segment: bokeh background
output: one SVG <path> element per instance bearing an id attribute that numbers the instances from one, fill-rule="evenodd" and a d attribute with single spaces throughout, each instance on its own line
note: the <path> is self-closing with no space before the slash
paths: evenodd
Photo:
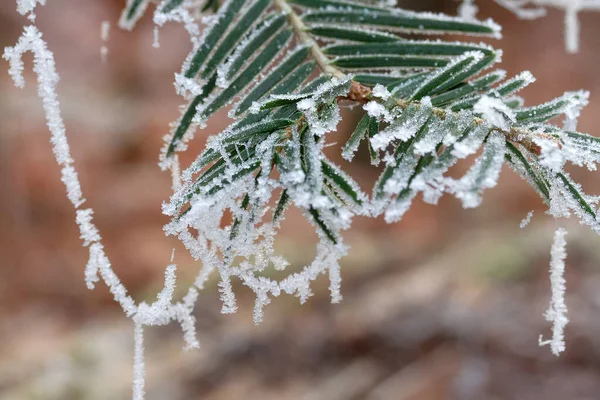
<path id="1" fill-rule="evenodd" d="M 445 197 L 437 208 L 418 201 L 400 224 L 387 225 L 381 220 L 358 219 L 346 236 L 352 251 L 342 262 L 344 302 L 331 306 L 324 277 L 318 282 L 315 296 L 303 307 L 292 297 L 277 298 L 267 309 L 263 325 L 252 325 L 252 294 L 240 287 L 240 311 L 232 316 L 222 315 L 214 281 L 200 296 L 196 313 L 202 349 L 185 353 L 177 325 L 147 330 L 148 399 L 395 399 L 402 400 L 473 399 L 520 399 L 568 400 L 600 399 L 600 238 L 574 222 L 559 222 L 569 228 L 567 270 L 569 319 L 566 353 L 558 359 L 537 345 L 539 334 L 550 335 L 550 327 L 543 317 L 549 298 L 548 266 L 550 245 L 557 223 L 544 214 L 542 201 L 511 170 L 505 169 L 498 187 L 487 192 L 481 208 L 465 211 L 455 199 Z M 132 328 L 103 285 L 89 292 L 82 279 L 87 258 L 48 142 L 49 136 L 31 72 L 26 90 L 15 90 L 7 73 L 0 73 L 0 399 L 128 399 L 132 374 Z M 62 78 L 58 89 L 72 149 L 88 204 L 96 210 L 96 219 L 115 270 L 137 300 L 150 300 L 162 286 L 164 268 L 175 248 L 181 290 L 191 282 L 198 268 L 175 239 L 163 237 L 160 205 L 170 194 L 170 178 L 157 168 L 157 157 L 168 122 L 177 118 L 181 99 L 175 95 L 171 80 L 191 46 L 181 26 L 161 28 L 159 50 L 152 47 L 152 25 L 148 15 L 132 33 L 115 29 L 122 0 L 53 0 L 39 9 L 37 22 L 54 54 Z M 592 91 L 591 103 L 581 118 L 580 130 L 599 135 L 600 94 L 600 13 L 583 14 L 581 53 L 567 56 L 563 45 L 561 13 L 552 9 L 547 18 L 533 22 L 523 22 L 490 1 L 483 0 L 480 17 L 492 17 L 504 26 L 504 39 L 490 43 L 505 50 L 503 67 L 512 75 L 529 68 L 539 81 L 522 92 L 528 104 L 545 101 L 567 90 L 585 88 Z M 311 261 L 316 236 L 297 211 L 291 210 L 277 244 L 297 267 Z M 14 43 L 27 20 L 16 13 L 13 0 L 0 0 L 0 48 Z M 227 125 L 226 113 L 219 113 L 198 136 L 188 154 L 197 154 L 206 138 Z M 361 157 L 349 169 L 365 188 L 379 174 Z M 414 0 L 406 7 L 454 12 L 458 3 L 452 0 Z M 112 21 L 107 65 L 100 62 L 100 28 L 102 20 Z M 573 173 L 591 193 L 599 194 L 598 176 L 576 168 Z M 536 211 L 529 227 L 519 230 L 519 223 L 531 209 Z M 340 127 L 339 142 L 348 134 L 349 122 Z M 359 117 L 347 111 L 347 122 Z"/>

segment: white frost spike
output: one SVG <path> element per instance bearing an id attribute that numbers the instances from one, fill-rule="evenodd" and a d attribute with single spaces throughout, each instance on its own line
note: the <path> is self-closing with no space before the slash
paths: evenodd
<path id="1" fill-rule="evenodd" d="M 24 15 L 28 13 L 32 13 L 36 7 L 38 3 L 42 5 L 42 6 L 46 4 L 46 0 L 17 0 L 17 11 L 22 15 Z"/>
<path id="2" fill-rule="evenodd" d="M 488 122 L 498 128 L 505 130 L 510 130 L 511 124 L 516 122 L 516 118 L 514 112 L 500 99 L 483 95 L 474 106 L 475 113 L 481 114 Z"/>
<path id="3" fill-rule="evenodd" d="M 160 43 L 159 30 L 158 26 L 154 26 L 153 31 L 153 42 L 152 47 L 156 49 L 159 48 L 160 48 Z"/>
<path id="4" fill-rule="evenodd" d="M 72 165 L 73 161 L 71 157 L 68 143 L 66 139 L 64 123 L 60 111 L 60 106 L 56 92 L 56 86 L 59 80 L 55 65 L 53 54 L 48 50 L 40 32 L 35 26 L 27 26 L 14 47 L 6 47 L 3 57 L 10 62 L 9 72 L 16 86 L 20 88 L 24 87 L 25 83 L 22 73 L 23 69 L 22 55 L 28 51 L 34 53 L 34 70 L 38 78 L 38 95 L 42 100 L 48 126 L 52 135 L 51 140 L 55 156 L 58 163 L 62 168 L 62 179 L 67 189 L 68 198 L 77 209 L 85 200 L 82 197 L 80 185 L 77 175 Z"/>
<path id="5" fill-rule="evenodd" d="M 105 20 L 101 22 L 101 40 L 104 42 L 108 41 L 109 39 L 111 25 L 109 21 Z"/>
<path id="6" fill-rule="evenodd" d="M 569 53 L 577 53 L 579 49 L 580 26 L 578 18 L 579 6 L 580 0 L 570 0 L 571 5 L 567 6 L 565 10 L 565 28 L 565 36 L 566 48 Z"/>
<path id="7" fill-rule="evenodd" d="M 557 356 L 564 351 L 566 347 L 564 337 L 564 328 L 569 321 L 567 317 L 567 307 L 565 303 L 565 284 L 566 282 L 564 277 L 566 253 L 566 242 L 565 237 L 568 233 L 564 228 L 560 228 L 555 232 L 554 241 L 551 250 L 550 275 L 551 289 L 552 293 L 549 307 L 545 313 L 546 320 L 553 323 L 553 332 L 551 340 L 543 341 L 540 335 L 539 346 L 550 345 L 552 353 Z"/>
<path id="8" fill-rule="evenodd" d="M 534 212 L 532 209 L 527 215 L 521 222 L 520 224 L 520 228 L 522 229 L 528 226 L 531 221 L 534 214 Z"/>
<path id="9" fill-rule="evenodd" d="M 165 278 L 164 287 L 162 291 L 158 294 L 158 299 L 154 306 L 160 310 L 166 310 L 171 304 L 173 299 L 176 283 L 176 264 L 171 264 L 166 267 L 165 273 Z"/>
<path id="10" fill-rule="evenodd" d="M 177 192 L 182 186 L 182 179 L 181 172 L 180 163 L 178 155 L 174 155 L 171 162 L 170 167 L 172 182 L 172 188 L 173 192 Z"/>
<path id="11" fill-rule="evenodd" d="M 95 243 L 90 246 L 89 251 L 89 256 L 87 264 L 85 270 L 85 281 L 89 290 L 95 289 L 95 284 L 100 280 L 98 274 L 100 266 L 100 258 L 103 254 L 103 246 L 99 243 Z"/>
<path id="12" fill-rule="evenodd" d="M 459 7 L 458 12 L 459 16 L 467 20 L 476 20 L 476 16 L 478 12 L 478 7 L 475 5 L 474 0 L 463 0 L 463 1 Z"/>
<path id="13" fill-rule="evenodd" d="M 568 131 L 576 131 L 579 117 L 583 108 L 589 104 L 589 99 L 590 93 L 587 91 L 580 91 L 574 93 L 569 97 L 570 103 L 570 107 L 567 107 L 564 112 L 566 117 L 564 125 L 564 129 Z"/>
<path id="14" fill-rule="evenodd" d="M 100 52 L 102 63 L 106 63 L 108 54 L 108 48 L 105 43 L 109 40 L 110 30 L 111 27 L 110 22 L 105 20 L 106 21 L 102 21 L 101 26 L 101 39 L 103 43 L 103 44 L 100 49 Z"/>

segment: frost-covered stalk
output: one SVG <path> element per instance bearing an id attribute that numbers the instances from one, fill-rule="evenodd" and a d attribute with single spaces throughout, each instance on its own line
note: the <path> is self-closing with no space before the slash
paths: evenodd
<path id="1" fill-rule="evenodd" d="M 543 341 L 540 335 L 540 345 L 550 345 L 552 353 L 556 356 L 560 355 L 566 348 L 564 336 L 564 329 L 569 321 L 567 317 L 567 307 L 565 303 L 565 280 L 564 276 L 565 270 L 566 248 L 566 242 L 565 237 L 568 233 L 564 228 L 560 228 L 555 232 L 554 239 L 551 251 L 550 272 L 551 291 L 552 293 L 549 307 L 545 313 L 545 318 L 553 324 L 552 329 L 552 340 Z"/>
<path id="2" fill-rule="evenodd" d="M 171 265 L 166 269 L 165 289 L 160 293 L 156 302 L 150 306 L 143 303 L 137 306 L 113 270 L 102 245 L 100 233 L 92 221 L 93 209 L 80 209 L 85 200 L 82 196 L 81 187 L 71 156 L 56 90 L 59 77 L 55 67 L 54 56 L 48 49 L 40 31 L 32 25 L 25 28 L 15 47 L 6 47 L 3 57 L 10 62 L 10 73 L 17 87 L 24 88 L 23 65 L 22 57 L 25 52 L 32 52 L 34 56 L 34 70 L 38 78 L 38 93 L 42 101 L 57 163 L 62 167 L 62 180 L 67 190 L 67 196 L 76 209 L 76 221 L 80 229 L 80 236 L 85 247 L 89 246 L 89 258 L 85 271 L 85 278 L 88 288 L 93 289 L 101 277 L 127 316 L 134 318 L 135 324 L 134 399 L 144 399 L 144 382 L 143 325 L 164 325 L 175 319 L 181 323 L 189 347 L 197 347 L 198 343 L 195 338 L 192 312 L 193 302 L 171 304 L 175 285 L 175 266 Z M 192 297 L 196 290 L 191 288 Z"/>
<path id="3" fill-rule="evenodd" d="M 134 360 L 133 393 L 132 400 L 143 400 L 145 397 L 145 368 L 144 345 L 143 325 L 139 323 L 134 323 Z"/>

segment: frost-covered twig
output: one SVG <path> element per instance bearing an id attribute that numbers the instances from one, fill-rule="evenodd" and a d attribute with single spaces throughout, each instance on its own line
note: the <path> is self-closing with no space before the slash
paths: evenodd
<path id="1" fill-rule="evenodd" d="M 93 209 L 80 209 L 84 201 L 79 180 L 73 165 L 57 94 L 56 87 L 59 79 L 52 52 L 48 50 L 40 32 L 34 25 L 25 28 L 15 47 L 6 47 L 3 57 L 10 62 L 10 73 L 17 87 L 23 87 L 25 83 L 23 75 L 23 64 L 22 57 L 25 52 L 32 52 L 34 56 L 34 70 L 38 78 L 38 93 L 42 100 L 56 160 L 62 168 L 62 180 L 67 190 L 67 196 L 76 209 L 76 221 L 80 229 L 80 235 L 84 242 L 84 246 L 89 246 L 89 258 L 85 271 L 85 277 L 88 288 L 92 289 L 101 277 L 126 315 L 135 321 L 135 360 L 134 399 L 143 399 L 144 388 L 143 325 L 163 325 L 175 320 L 181 324 L 188 347 L 197 347 L 198 343 L 195 337 L 194 319 L 192 311 L 197 291 L 192 287 L 183 302 L 172 304 L 175 281 L 175 266 L 171 265 L 166 269 L 165 287 L 154 304 L 150 305 L 143 303 L 136 305 L 114 271 L 101 243 L 101 236 L 92 221 Z"/>
<path id="2" fill-rule="evenodd" d="M 567 313 L 567 307 L 565 303 L 565 283 L 564 272 L 565 274 L 566 244 L 565 237 L 568 233 L 564 228 L 560 228 L 555 232 L 554 239 L 551 251 L 550 272 L 551 292 L 552 292 L 549 307 L 545 313 L 545 318 L 553 324 L 552 329 L 552 340 L 543 341 L 541 334 L 539 341 L 540 346 L 546 345 L 550 345 L 552 353 L 557 356 L 565 350 L 564 329 L 568 322 Z"/>

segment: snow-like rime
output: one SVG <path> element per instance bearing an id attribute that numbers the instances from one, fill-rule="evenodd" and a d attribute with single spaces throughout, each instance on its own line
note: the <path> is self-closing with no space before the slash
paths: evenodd
<path id="1" fill-rule="evenodd" d="M 564 228 L 559 228 L 555 233 L 551 253 L 550 269 L 551 297 L 549 307 L 545 313 L 545 318 L 553 324 L 552 329 L 552 339 L 544 341 L 540 335 L 539 346 L 550 345 L 552 353 L 558 357 L 566 348 L 564 336 L 564 329 L 568 322 L 567 313 L 567 307 L 565 301 L 565 280 L 564 276 L 565 270 L 566 248 L 566 242 L 565 237 L 568 233 Z"/>
<path id="2" fill-rule="evenodd" d="M 530 224 L 532 219 L 534 215 L 534 211 L 532 209 L 521 222 L 520 224 L 520 228 L 522 229 L 526 227 Z"/>
<path id="3" fill-rule="evenodd" d="M 100 53 L 102 62 L 106 64 L 108 53 L 109 51 L 107 46 L 106 43 L 109 39 L 110 31 L 111 26 L 109 21 L 103 21 L 101 24 L 101 39 L 103 43 L 100 49 Z"/>
<path id="4" fill-rule="evenodd" d="M 4 49 L 10 73 L 17 87 L 24 87 L 22 54 L 30 50 L 34 55 L 34 68 L 54 150 L 69 200 L 73 203 L 83 245 L 90 249 L 84 280 L 91 290 L 102 279 L 134 326 L 134 399 L 143 400 L 145 376 L 143 334 L 145 327 L 179 322 L 188 349 L 198 347 L 193 310 L 199 293 L 212 275 L 217 275 L 223 314 L 237 311 L 236 286 L 240 283 L 255 292 L 254 322 L 262 322 L 265 306 L 284 293 L 296 296 L 302 304 L 312 296 L 311 284 L 322 275 L 328 276 L 331 299 L 334 304 L 342 299 L 340 261 L 349 251 L 342 238 L 355 216 L 382 217 L 389 223 L 400 220 L 420 193 L 426 203 L 436 204 L 445 193 L 456 197 L 466 209 L 479 206 L 486 190 L 496 186 L 503 166 L 507 164 L 538 192 L 554 218 L 573 216 L 600 234 L 597 212 L 600 198 L 587 195 L 564 169 L 568 163 L 594 170 L 600 160 L 600 139 L 576 131 L 577 118 L 588 101 L 588 92 L 571 92 L 541 105 L 526 107 L 517 92 L 535 81 L 528 71 L 506 80 L 506 71 L 492 68 L 501 60 L 502 52 L 486 44 L 403 38 L 403 33 L 443 35 L 448 33 L 500 38 L 500 28 L 492 21 L 477 21 L 475 1 L 466 1 L 461 8 L 463 18 L 399 10 L 393 1 L 298 1 L 292 9 L 286 0 L 226 0 L 215 14 L 206 14 L 212 1 L 164 0 L 154 9 L 155 42 L 158 46 L 158 28 L 168 22 L 181 23 L 189 34 L 192 49 L 175 77 L 174 88 L 185 100 L 181 116 L 170 125 L 160 157 L 160 167 L 171 171 L 173 192 L 162 211 L 172 219 L 164 227 L 165 234 L 176 236 L 201 266 L 194 282 L 180 301 L 173 301 L 177 270 L 172 258 L 165 271 L 164 287 L 152 304 L 134 302 L 114 271 L 93 221 L 94 210 L 81 207 L 84 201 L 67 140 L 56 91 L 58 79 L 53 57 L 36 26 L 27 26 L 15 46 Z M 364 145 L 373 163 L 383 169 L 369 196 L 348 174 L 323 154 L 341 119 L 340 105 L 361 104 L 362 117 L 341 152 L 349 160 Z M 296 206 L 314 227 L 318 237 L 315 260 L 293 272 L 291 263 L 275 251 L 275 239 L 288 207 Z M 564 349 L 563 329 L 566 322 L 564 299 L 564 230 L 556 233 L 551 265 L 552 301 L 546 316 L 555 326 L 551 347 L 555 355 Z M 216 112 L 230 105 L 231 126 L 209 139 L 204 149 L 190 165 L 181 167 L 178 155 Z M 120 27 L 131 30 L 149 7 L 149 0 L 128 0 L 120 20 Z M 472 156 L 475 161 L 462 177 L 451 177 L 449 172 L 458 161 Z M 44 0 L 18 0 L 18 11 L 33 18 L 34 7 Z M 497 0 L 522 11 L 526 1 Z M 269 270 L 290 271 L 280 281 L 270 277 Z M 108 41 L 108 24 L 102 24 L 102 42 Z M 562 115 L 565 119 L 562 127 L 550 122 Z M 538 5 L 559 5 L 539 0 Z M 520 226 L 529 224 L 531 212 Z"/>

